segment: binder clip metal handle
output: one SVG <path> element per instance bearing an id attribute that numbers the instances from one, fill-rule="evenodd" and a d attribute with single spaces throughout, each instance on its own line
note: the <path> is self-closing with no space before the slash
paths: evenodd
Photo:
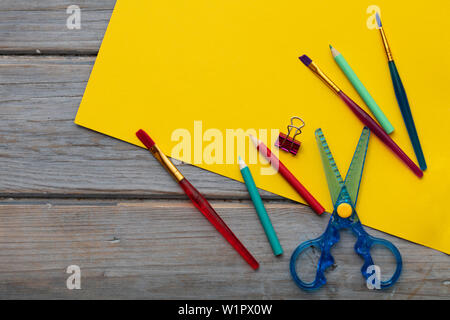
<path id="1" fill-rule="evenodd" d="M 280 133 L 278 138 L 275 144 L 275 146 L 284 151 L 295 155 L 297 154 L 301 144 L 301 142 L 295 139 L 302 132 L 301 129 L 305 126 L 305 122 L 299 117 L 293 116 L 290 120 L 291 124 L 287 126 L 287 134 Z M 293 124 L 296 119 L 302 123 L 297 126 Z M 293 136 L 291 138 L 291 131 L 293 132 Z"/>

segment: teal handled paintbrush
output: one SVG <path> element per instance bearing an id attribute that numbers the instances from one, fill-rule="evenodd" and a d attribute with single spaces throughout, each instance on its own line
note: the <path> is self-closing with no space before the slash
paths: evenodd
<path id="1" fill-rule="evenodd" d="M 378 11 L 376 14 L 376 19 L 386 53 L 388 59 L 388 63 L 396 97 L 400 108 L 401 113 L 413 147 L 415 153 L 421 170 L 426 170 L 427 166 L 417 132 L 414 122 L 406 93 L 398 72 L 383 28 L 380 17 Z"/>
<path id="2" fill-rule="evenodd" d="M 394 128 L 378 105 L 363 84 L 359 79 L 342 54 L 330 45 L 330 49 L 335 61 L 351 83 L 360 96 L 364 101 L 369 108 L 372 113 L 383 129 L 387 134 L 391 134 L 394 130 Z"/>
<path id="3" fill-rule="evenodd" d="M 240 156 L 238 160 L 239 164 L 240 170 L 253 203 L 259 218 L 273 251 L 274 255 L 277 256 L 282 254 L 283 250 L 277 236 L 263 203 L 256 186 L 252 176 L 250 170 Z"/>

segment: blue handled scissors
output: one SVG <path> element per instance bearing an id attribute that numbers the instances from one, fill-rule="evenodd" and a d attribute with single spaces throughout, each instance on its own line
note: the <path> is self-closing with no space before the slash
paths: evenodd
<path id="1" fill-rule="evenodd" d="M 384 239 L 376 238 L 369 235 L 363 228 L 355 209 L 364 164 L 370 135 L 370 130 L 366 127 L 364 127 L 346 176 L 345 181 L 343 181 L 321 129 L 317 129 L 315 133 L 334 208 L 327 227 L 325 231 L 319 238 L 304 242 L 297 247 L 291 256 L 290 265 L 291 274 L 294 280 L 299 287 L 305 290 L 311 290 L 318 289 L 326 283 L 326 279 L 323 273 L 326 269 L 334 264 L 334 259 L 330 252 L 332 246 L 338 242 L 340 238 L 339 231 L 342 229 L 351 229 L 357 239 L 354 248 L 357 254 L 365 260 L 361 270 L 363 277 L 367 280 L 372 273 L 369 274 L 369 267 L 374 265 L 370 252 L 373 245 L 381 245 L 387 247 L 393 254 L 396 260 L 396 270 L 390 279 L 379 283 L 381 289 L 389 287 L 397 281 L 400 275 L 402 268 L 402 259 L 399 250 L 390 242 Z M 298 258 L 302 252 L 310 247 L 314 247 L 320 250 L 321 254 L 318 263 L 315 281 L 308 283 L 303 281 L 298 277 L 296 266 Z"/>

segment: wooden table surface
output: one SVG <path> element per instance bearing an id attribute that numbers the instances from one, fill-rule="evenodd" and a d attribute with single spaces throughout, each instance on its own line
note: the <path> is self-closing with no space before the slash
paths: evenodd
<path id="1" fill-rule="evenodd" d="M 316 293 L 306 293 L 297 288 L 290 276 L 288 266 L 290 254 L 300 242 L 321 235 L 329 217 L 317 217 L 308 207 L 288 201 L 266 192 L 262 194 L 285 251 L 282 257 L 274 258 L 243 184 L 188 165 L 181 165 L 180 169 L 206 196 L 232 229 L 261 263 L 260 271 L 254 272 L 193 207 L 162 167 L 144 150 L 92 131 L 76 126 L 73 122 L 113 8 L 115 0 L 78 1 L 52 0 L 1 0 L 0 5 L 0 299 L 52 298 L 92 299 L 96 298 L 189 299 L 352 299 L 448 299 L 450 295 L 449 257 L 443 253 L 369 229 L 371 234 L 389 239 L 400 249 L 404 260 L 404 270 L 399 282 L 392 288 L 385 291 L 368 290 L 359 271 L 363 261 L 353 252 L 354 237 L 344 233 L 334 252 L 336 266 L 327 273 L 328 284 Z M 81 30 L 70 30 L 66 27 L 67 7 L 73 4 L 81 6 Z M 69 290 L 66 286 L 68 265 L 78 265 L 81 269 L 81 290 Z M 377 263 L 390 265 L 393 258 L 382 250 L 374 252 Z M 311 252 L 301 261 L 312 270 L 318 258 L 317 252 Z"/>

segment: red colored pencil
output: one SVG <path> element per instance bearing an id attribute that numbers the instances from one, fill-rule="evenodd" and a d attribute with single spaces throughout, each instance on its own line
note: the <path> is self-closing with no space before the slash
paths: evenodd
<path id="1" fill-rule="evenodd" d="M 258 269 L 259 264 L 256 260 L 234 234 L 213 208 L 197 189 L 192 186 L 189 182 L 178 170 L 164 153 L 159 148 L 148 134 L 144 130 L 139 130 L 136 134 L 139 139 L 179 184 L 194 205 L 207 219 L 217 230 L 234 248 L 254 270 Z"/>
<path id="2" fill-rule="evenodd" d="M 326 210 L 324 208 L 296 178 L 278 158 L 273 154 L 269 148 L 260 141 L 250 134 L 250 138 L 257 149 L 270 163 L 274 169 L 278 171 L 283 177 L 311 207 L 319 216 Z"/>

